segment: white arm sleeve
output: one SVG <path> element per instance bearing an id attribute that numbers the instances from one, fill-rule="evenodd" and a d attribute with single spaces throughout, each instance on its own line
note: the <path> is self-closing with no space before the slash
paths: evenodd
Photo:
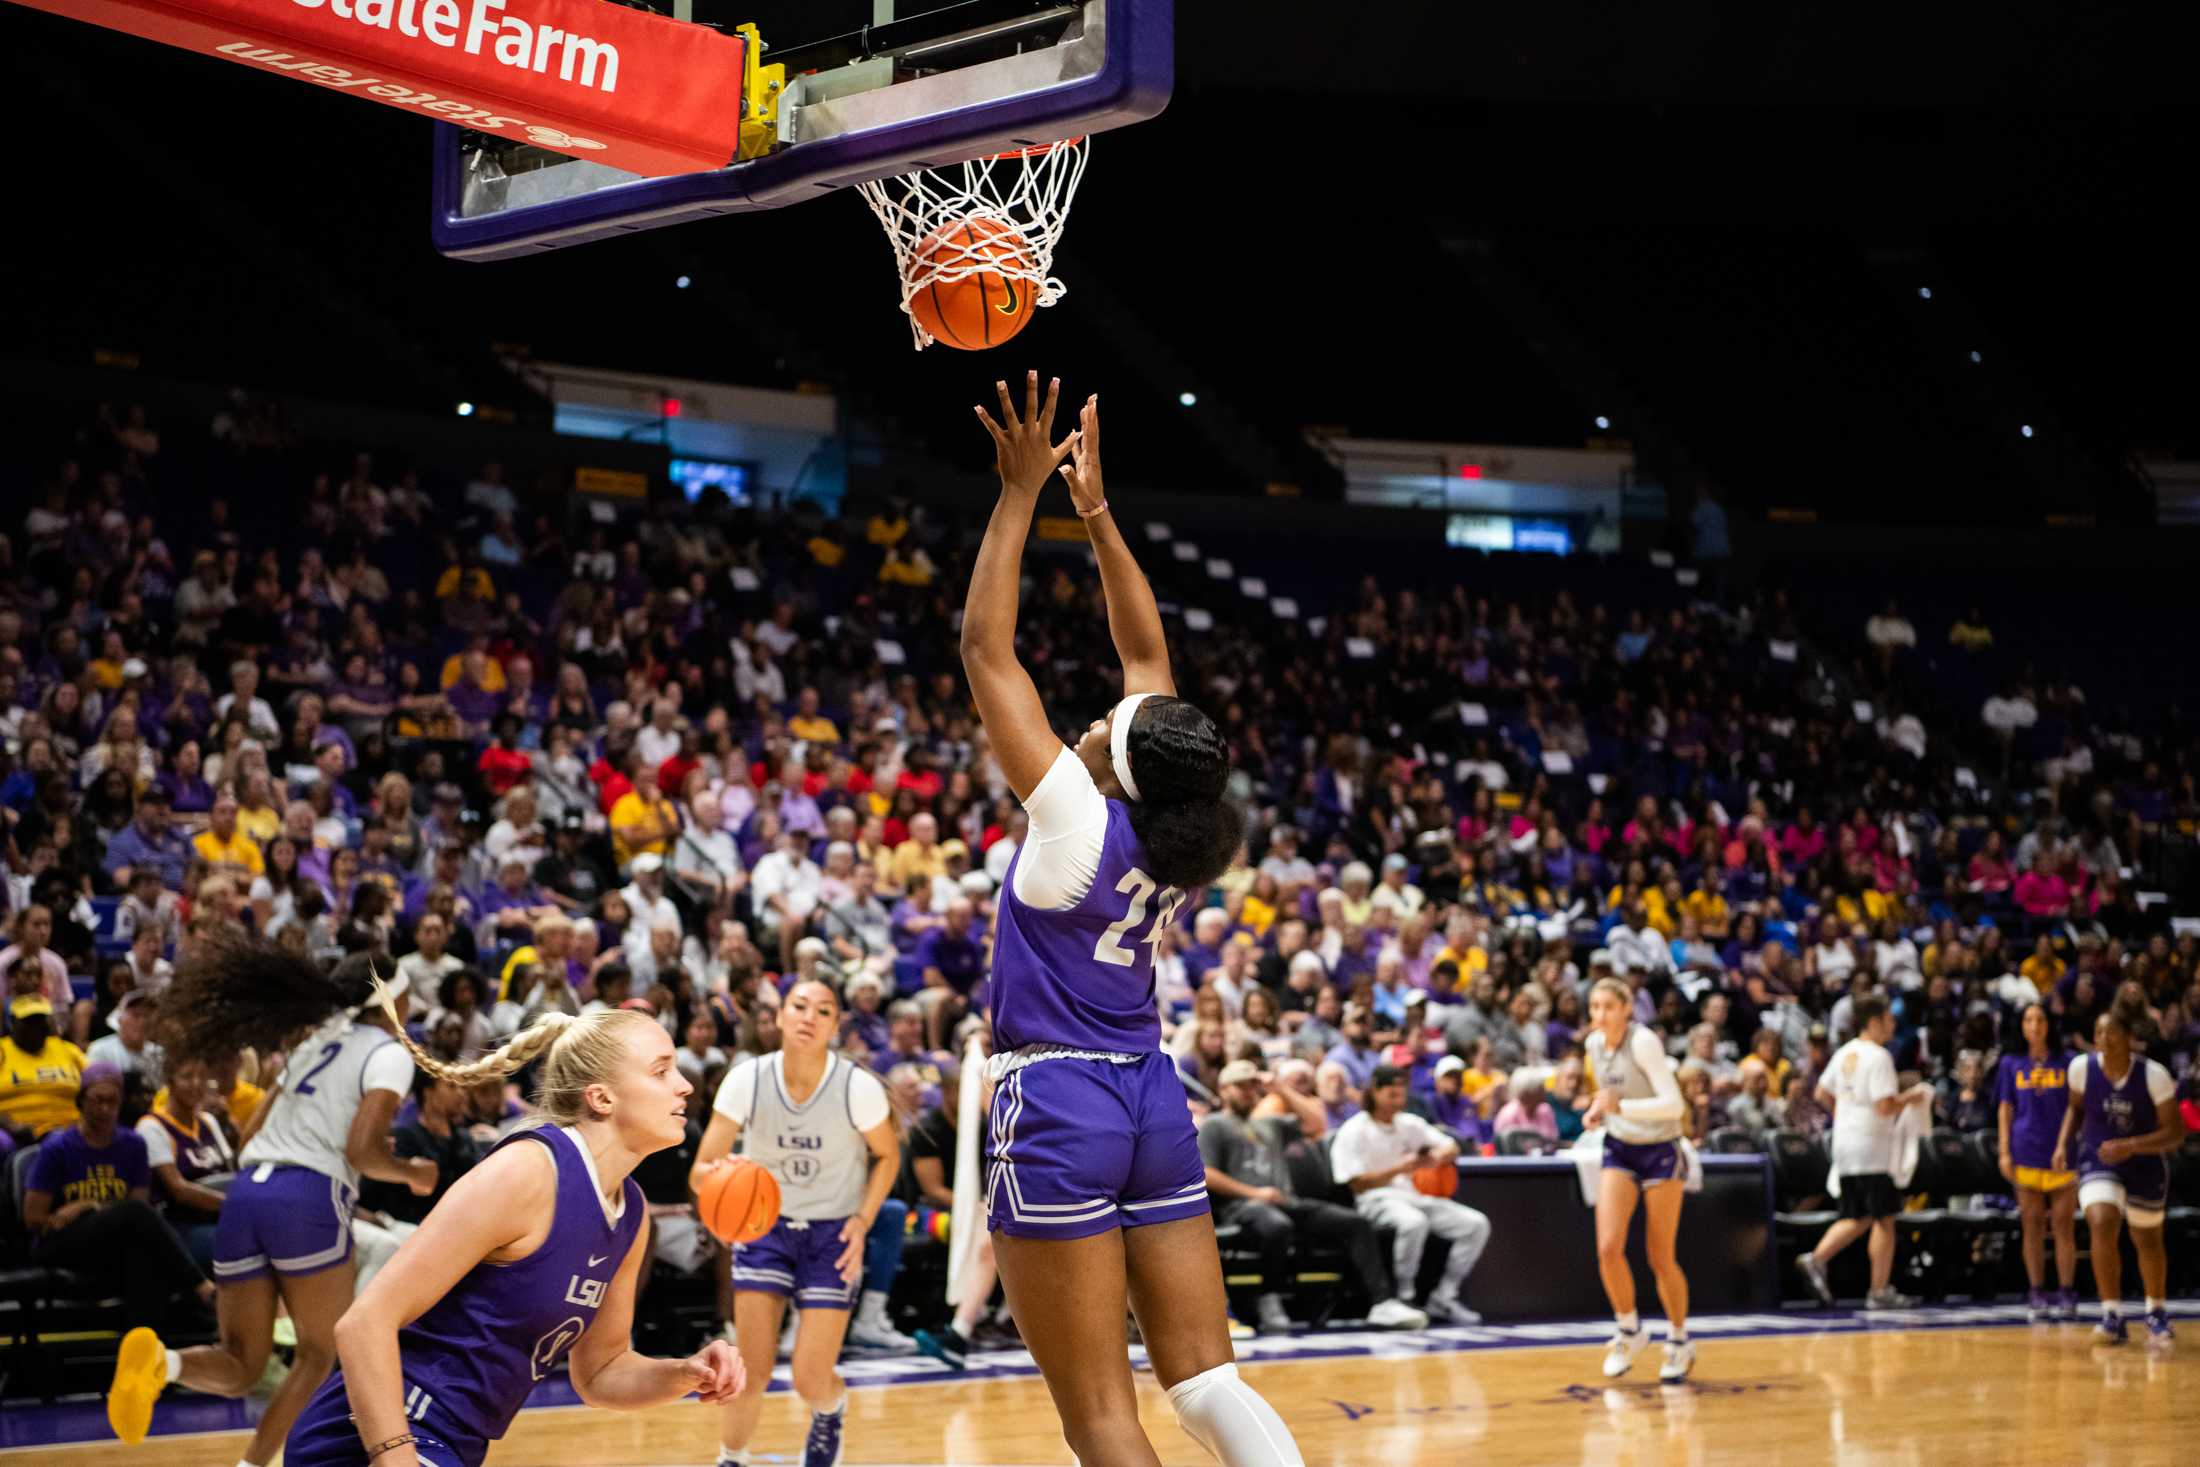
<path id="1" fill-rule="evenodd" d="M 150 1115 L 139 1120 L 136 1131 L 146 1144 L 149 1165 L 154 1168 L 175 1164 L 177 1159 L 172 1137 L 164 1126 Z"/>
<path id="2" fill-rule="evenodd" d="M 2141 1061 L 2146 1067 L 2148 1089 L 2152 1100 L 2158 1108 L 2166 1105 L 2174 1100 L 2177 1084 L 2166 1067 L 2155 1061 L 2148 1059 Z"/>
<path id="3" fill-rule="evenodd" d="M 1653 1123 L 1678 1119 L 1682 1115 L 1683 1101 L 1670 1061 L 1654 1032 L 1638 1025 L 1634 1030 L 1629 1043 L 1630 1057 L 1656 1091 L 1653 1097 L 1620 1100 L 1619 1113 L 1628 1120 Z"/>
<path id="4" fill-rule="evenodd" d="M 889 1100 L 881 1082 L 867 1070 L 853 1066 L 848 1094 L 848 1109 L 850 1121 L 859 1131 L 868 1132 L 887 1119 L 890 1112 Z M 849 1063 L 843 1057 L 840 1063 Z"/>
<path id="5" fill-rule="evenodd" d="M 1030 824 L 1015 874 L 1015 895 L 1023 904 L 1037 910 L 1067 910 L 1085 897 L 1097 875 L 1107 829 L 1107 801 L 1074 751 L 1065 745 L 1052 766 L 1024 803 Z"/>
<path id="6" fill-rule="evenodd" d="M 2089 1056 L 2081 1054 L 2073 1059 L 2068 1068 L 2067 1075 L 2067 1083 L 2068 1093 L 2074 1098 L 2082 1098 L 2085 1092 L 2089 1065 Z"/>
<path id="7" fill-rule="evenodd" d="M 750 1059 L 735 1065 L 722 1081 L 714 1103 L 714 1110 L 741 1125 L 746 1125 L 752 1113 L 760 1060 Z"/>
<path id="8" fill-rule="evenodd" d="M 379 1090 L 392 1092 L 402 1097 L 410 1093 L 416 1068 L 413 1060 L 402 1044 L 392 1043 L 373 1050 L 362 1068 L 361 1083 L 362 1095 Z"/>

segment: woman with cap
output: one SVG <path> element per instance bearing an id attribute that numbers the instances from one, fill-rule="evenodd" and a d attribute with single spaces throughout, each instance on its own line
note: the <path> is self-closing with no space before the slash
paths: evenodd
<path id="1" fill-rule="evenodd" d="M 210 1304 L 214 1291 L 176 1234 L 149 1204 L 151 1173 L 146 1142 L 137 1132 L 118 1128 L 125 1076 L 113 1065 L 95 1064 L 82 1069 L 75 1097 L 76 1121 L 47 1135 L 30 1163 L 22 1203 L 23 1223 L 33 1239 L 33 1257 L 41 1265 L 78 1272 L 100 1289 L 112 1288 L 123 1300 L 125 1317 L 135 1326 L 159 1321 L 173 1296 L 191 1292 Z"/>
<path id="2" fill-rule="evenodd" d="M 267 1404 L 243 1461 L 256 1467 L 271 1462 L 296 1418 L 335 1364 L 335 1326 L 354 1296 L 351 1218 L 362 1176 L 398 1183 L 425 1197 L 436 1189 L 436 1165 L 423 1157 L 400 1161 L 391 1151 L 392 1120 L 415 1075 L 413 1060 L 394 1032 L 406 1014 L 408 981 L 397 974 L 387 1008 L 365 1009 L 378 977 L 372 952 L 347 957 L 330 972 L 241 932 L 207 937 L 178 969 L 162 1009 L 161 1037 L 173 1063 L 214 1059 L 243 1050 L 291 1052 L 280 1083 L 251 1120 L 218 1224 L 214 1256 L 219 1344 L 167 1351 L 149 1329 L 126 1337 L 108 1400 L 109 1423 L 124 1442 L 141 1442 L 150 1427 L 156 1379 L 221 1396 L 240 1397 L 259 1380 L 270 1352 L 278 1298 L 287 1308 L 298 1336 L 293 1368 Z"/>
<path id="3" fill-rule="evenodd" d="M 65 1128 L 76 1119 L 75 1097 L 88 1060 L 81 1048 L 55 1035 L 55 1007 L 37 988 L 35 958 L 19 958 L 5 969 L 10 982 L 9 1031 L 0 1038 L 0 1129 L 22 1144 Z"/>
<path id="4" fill-rule="evenodd" d="M 1227 1467 L 1277 1467 L 1304 1461 L 1282 1419 L 1237 1375 L 1201 1156 L 1181 1085 L 1161 1048 L 1152 951 L 1188 898 L 1223 875 L 1244 838 L 1244 811 L 1227 795 L 1231 752 L 1211 717 L 1176 693 L 1158 608 L 1130 549 L 1108 512 L 1100 463 L 1097 398 L 1086 401 L 1079 430 L 1057 444 L 1050 438 L 1059 383 L 1045 392 L 1032 372 L 1020 416 L 1005 382 L 998 384 L 1002 423 L 976 409 L 995 445 L 1002 488 L 973 569 L 960 636 L 964 666 L 994 758 L 1030 820 L 999 902 L 992 982 L 995 1087 L 986 1149 L 989 1221 L 1009 1305 L 1054 1397 L 1070 1448 L 1085 1467 L 1156 1467 L 1158 1459 L 1139 1422 L 1132 1373 L 1121 1343 L 1125 1304 L 1136 1314 L 1151 1365 L 1186 1431 Z M 1023 550 L 1040 494 L 1060 466 L 1096 555 L 1126 695 L 1065 747 L 1014 648 Z"/>

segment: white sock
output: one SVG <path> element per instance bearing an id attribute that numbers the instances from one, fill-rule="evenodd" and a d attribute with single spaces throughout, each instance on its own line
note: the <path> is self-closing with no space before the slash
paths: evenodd
<path id="1" fill-rule="evenodd" d="M 165 1361 L 165 1378 L 167 1383 L 175 1383 L 180 1377 L 182 1362 L 180 1353 L 173 1349 L 165 1349 L 164 1353 Z"/>
<path id="2" fill-rule="evenodd" d="M 1667 1338 L 1670 1343 L 1678 1344 L 1687 1342 L 1687 1331 L 1685 1323 L 1676 1324 L 1668 1320 L 1667 1327 Z"/>
<path id="3" fill-rule="evenodd" d="M 259 1467 L 259 1464 L 254 1464 L 244 1459 L 240 1459 L 236 1467 Z"/>
<path id="4" fill-rule="evenodd" d="M 1638 1311 L 1615 1312 L 1615 1320 L 1620 1331 L 1624 1333 L 1631 1334 L 1638 1332 L 1640 1328 L 1640 1320 Z"/>
<path id="5" fill-rule="evenodd" d="M 2151 1313 L 2166 1310 L 2166 1300 L 2150 1296 L 2145 1299 L 2146 1310 Z"/>
<path id="6" fill-rule="evenodd" d="M 2120 1300 L 2103 1300 L 2102 1305 L 2104 1319 L 2116 1319 L 2121 1317 L 2121 1305 Z"/>
<path id="7" fill-rule="evenodd" d="M 716 1460 L 717 1467 L 750 1467 L 750 1452 L 748 1448 L 736 1450 L 720 1446 Z"/>
<path id="8" fill-rule="evenodd" d="M 1304 1467 L 1304 1460 L 1288 1428 L 1262 1398 L 1240 1380 L 1235 1363 L 1216 1367 L 1169 1388 L 1168 1395 L 1182 1427 L 1223 1467 Z"/>
<path id="9" fill-rule="evenodd" d="M 847 1398 L 845 1389 L 841 1395 L 834 1403 L 827 1407 L 813 1407 L 813 1415 L 835 1416 L 840 1415 L 844 1410 Z"/>

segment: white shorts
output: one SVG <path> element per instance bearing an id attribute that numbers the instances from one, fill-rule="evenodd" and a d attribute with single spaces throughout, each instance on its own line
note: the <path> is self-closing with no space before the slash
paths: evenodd
<path id="1" fill-rule="evenodd" d="M 2125 1184 L 2116 1179 L 2096 1177 L 2082 1182 L 2078 1193 L 2078 1208 L 2082 1212 L 2096 1205 L 2112 1205 L 2124 1214 L 2128 1226 L 2134 1229 L 2150 1229 L 2164 1226 L 2165 1210 L 2134 1204 L 2128 1200 Z"/>

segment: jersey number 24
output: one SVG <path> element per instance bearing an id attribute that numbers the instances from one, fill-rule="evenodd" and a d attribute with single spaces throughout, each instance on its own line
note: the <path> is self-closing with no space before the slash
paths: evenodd
<path id="1" fill-rule="evenodd" d="M 1172 922 L 1184 900 L 1184 893 L 1175 887 L 1162 887 L 1148 874 L 1135 867 L 1128 870 L 1114 888 L 1130 896 L 1130 906 L 1125 915 L 1105 930 L 1096 943 L 1093 956 L 1096 961 L 1113 966 L 1133 966 L 1137 955 L 1122 943 L 1125 935 L 1146 919 L 1151 901 L 1159 909 L 1149 932 L 1136 940 L 1151 947 Z"/>

